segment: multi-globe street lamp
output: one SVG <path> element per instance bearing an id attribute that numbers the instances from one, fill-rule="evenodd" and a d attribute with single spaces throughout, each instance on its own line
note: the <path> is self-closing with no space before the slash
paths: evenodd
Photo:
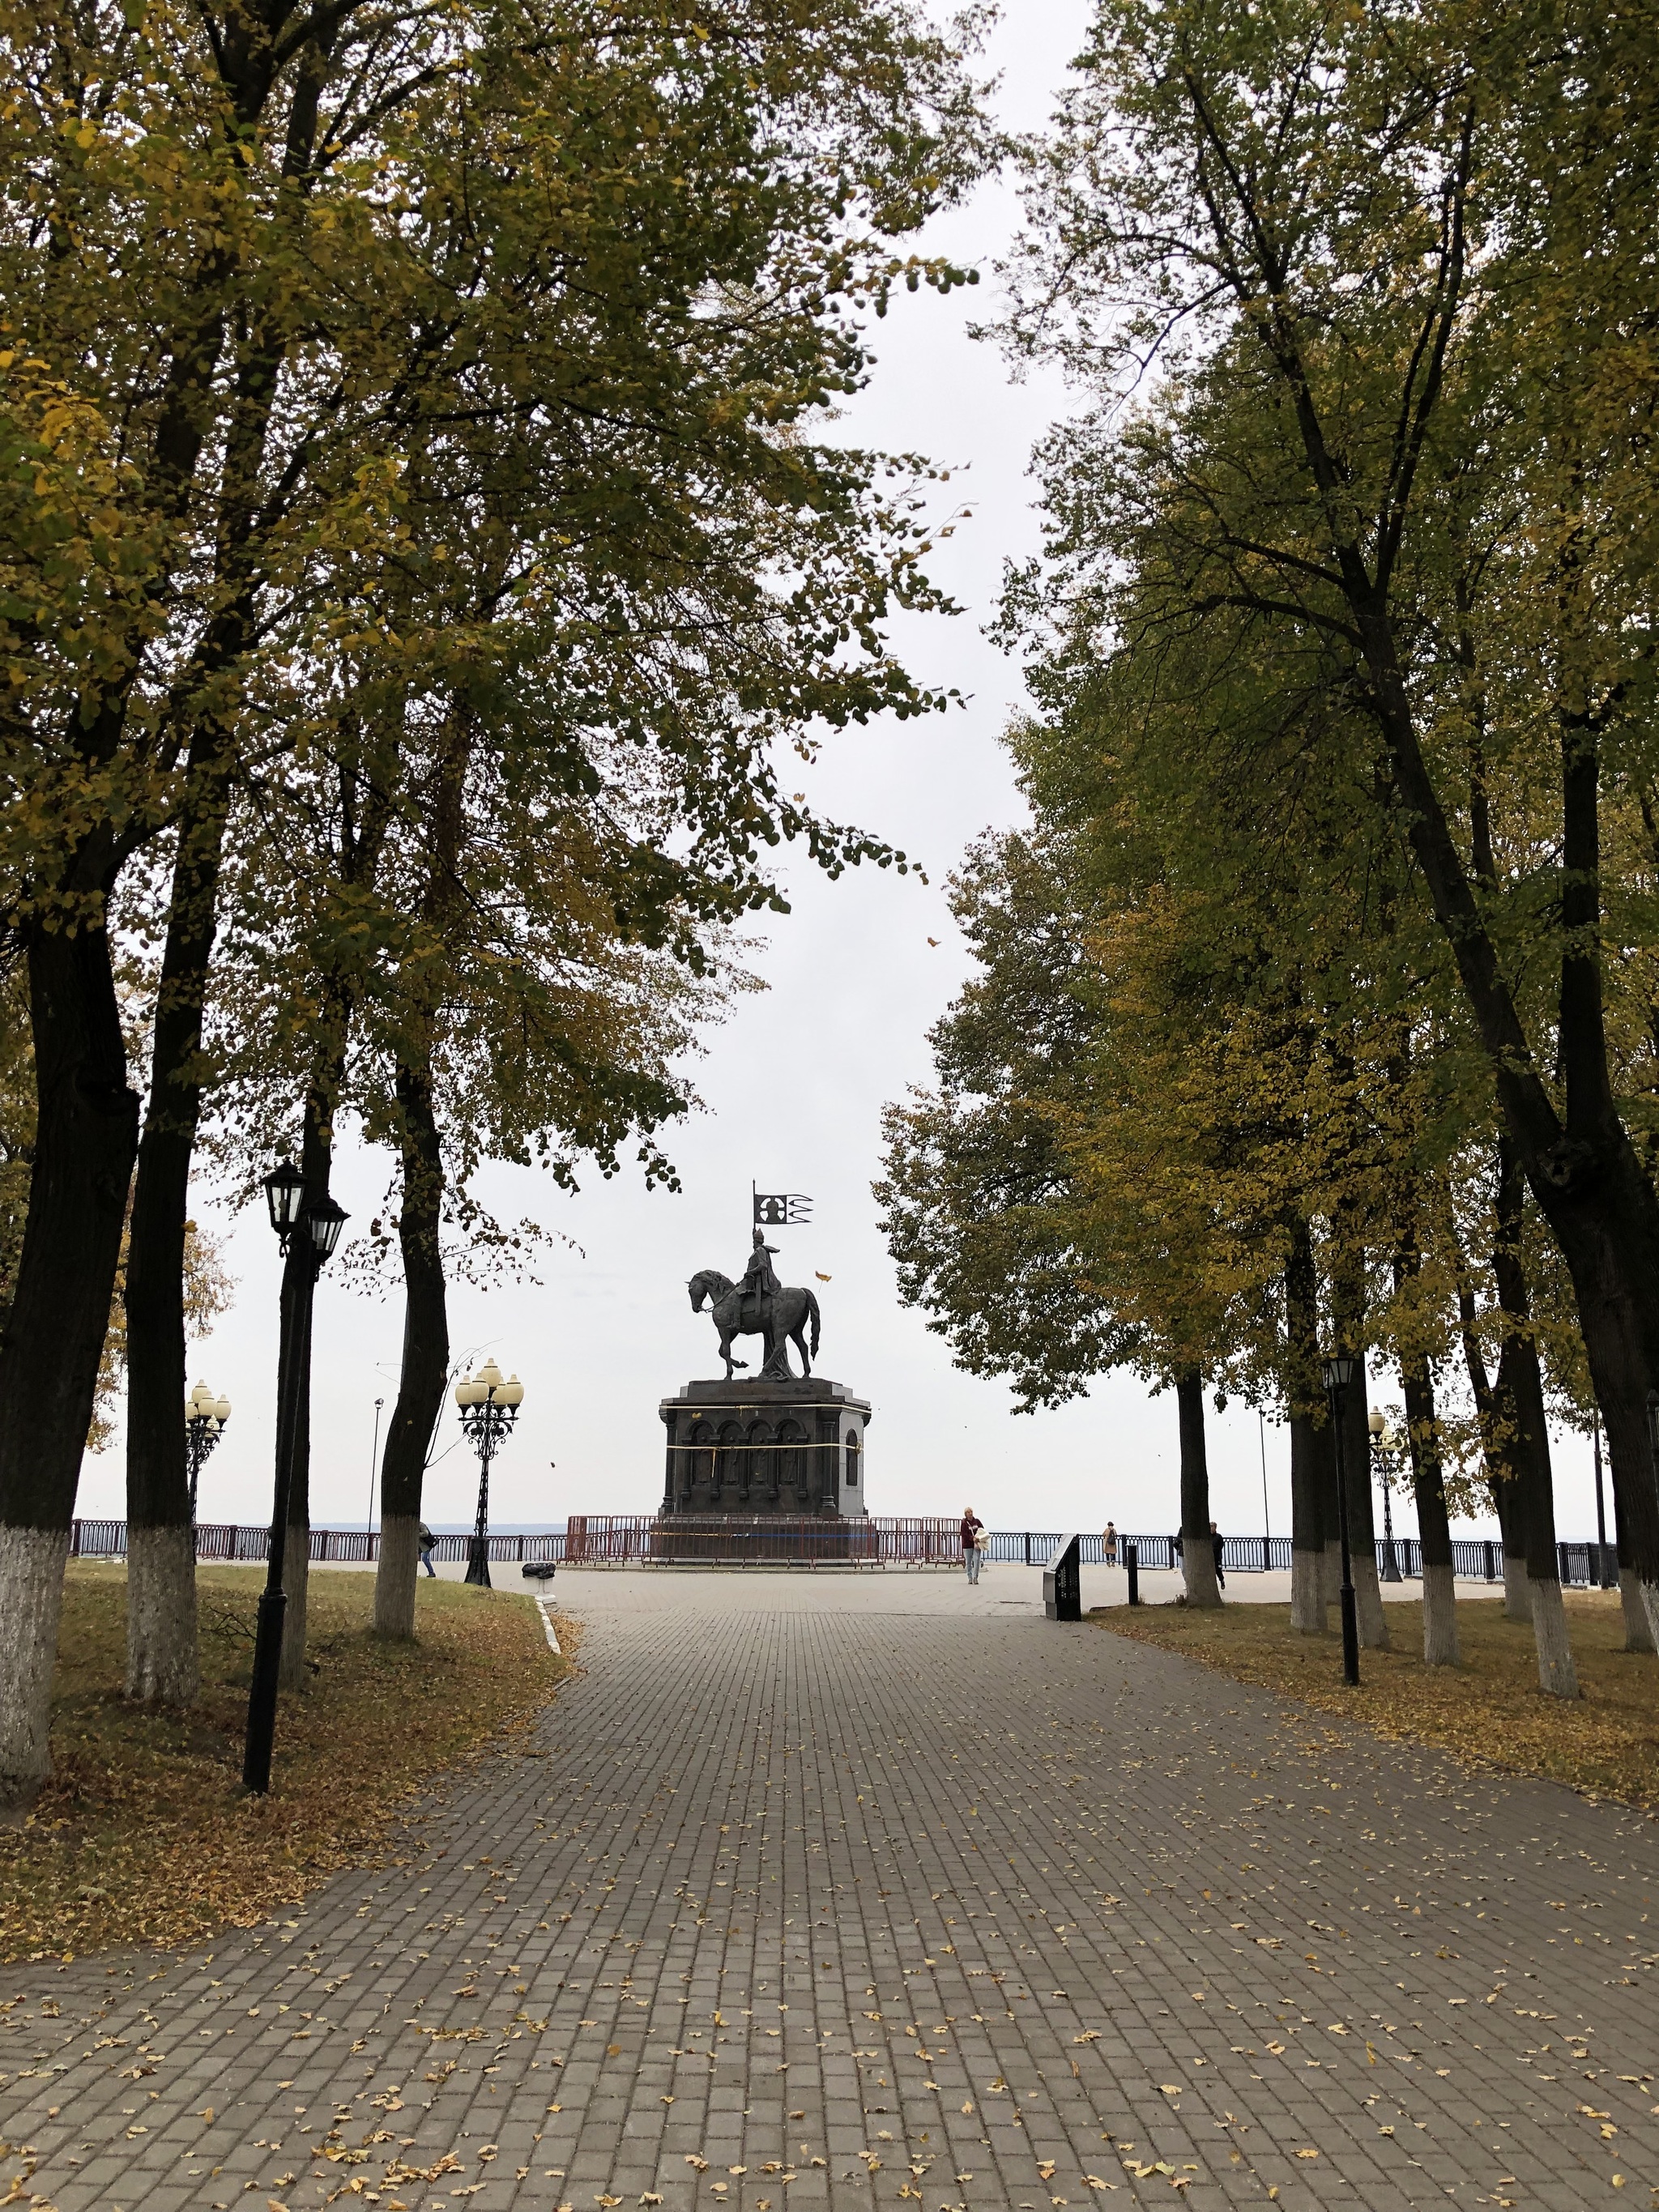
<path id="1" fill-rule="evenodd" d="M 306 1204 L 304 1177 L 291 1162 L 284 1161 L 264 1180 L 270 1222 L 285 1259 L 281 1294 L 275 1482 L 266 1583 L 258 1604 L 243 1772 L 244 1786 L 258 1795 L 269 1790 L 286 1598 L 283 1584 L 284 1553 L 300 1416 L 309 1368 L 311 1318 L 317 1275 L 335 1249 L 347 1213 L 326 1195 Z"/>
<path id="2" fill-rule="evenodd" d="M 1329 1406 L 1335 1449 L 1339 1524 L 1342 1577 L 1340 1596 L 1345 1682 L 1358 1686 L 1359 1680 L 1357 1605 L 1352 1582 L 1342 1419 L 1344 1400 L 1347 1389 L 1361 1377 L 1362 1363 L 1355 1354 L 1334 1354 L 1322 1360 L 1322 1376 Z"/>
<path id="3" fill-rule="evenodd" d="M 481 1587 L 491 1587 L 488 1548 L 488 1511 L 490 1467 L 501 1439 L 514 1430 L 525 1389 L 515 1375 L 505 1379 L 492 1357 L 472 1376 L 456 1384 L 454 1395 L 464 1433 L 475 1449 L 480 1462 L 480 1483 L 474 1532 L 470 1540 L 465 1583 Z"/>
<path id="4" fill-rule="evenodd" d="M 1397 1441 L 1389 1434 L 1386 1418 L 1379 1409 L 1372 1407 L 1368 1416 L 1368 1429 L 1378 1466 L 1382 1494 L 1384 1526 L 1382 1580 L 1397 1583 L 1402 1580 L 1393 1535 L 1391 1513 L 1391 1490 L 1395 1475 Z"/>
<path id="5" fill-rule="evenodd" d="M 228 1396 L 216 1395 L 205 1382 L 198 1380 L 185 1402 L 185 1413 L 191 1521 L 193 1532 L 197 1522 L 198 1485 L 201 1468 L 215 1449 L 232 1410 Z"/>

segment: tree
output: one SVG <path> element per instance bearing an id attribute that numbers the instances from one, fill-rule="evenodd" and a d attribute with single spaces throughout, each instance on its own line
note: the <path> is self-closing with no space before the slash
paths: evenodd
<path id="1" fill-rule="evenodd" d="M 1107 6 L 1032 186 L 1038 227 L 1014 336 L 1109 385 L 1180 333 L 1170 472 L 1147 479 L 1142 520 L 1153 530 L 1173 484 L 1183 526 L 1160 538 L 1164 617 L 1182 625 L 1224 609 L 1335 641 L 1352 658 L 1417 869 L 1449 950 L 1522 1170 L 1570 1269 L 1645 1604 L 1659 1619 L 1659 1504 L 1642 1413 L 1659 1360 L 1659 1200 L 1619 1100 L 1601 935 L 1608 777 L 1646 778 L 1645 624 L 1648 447 L 1635 434 L 1621 302 L 1639 315 L 1634 272 L 1651 230 L 1651 118 L 1637 118 L 1634 19 L 1536 13 L 1498 19 L 1455 5 L 1375 21 L 1307 10 L 1243 18 L 1205 3 L 1168 11 Z M 1484 717 L 1532 671 L 1533 717 L 1497 720 L 1530 836 L 1541 803 L 1553 812 L 1555 902 L 1541 914 L 1530 875 L 1490 896 L 1456 834 L 1473 784 L 1482 782 Z M 1249 392 L 1272 460 L 1206 435 L 1222 392 Z M 1516 940 L 1553 954 L 1558 983 L 1546 1018 L 1514 966 Z M 1632 127 L 1613 160 L 1602 136 L 1613 115 Z"/>
<path id="2" fill-rule="evenodd" d="M 234 902 L 247 933 L 229 943 L 215 996 L 237 1011 L 250 1046 L 228 1060 L 216 1146 L 249 1182 L 296 1115 L 308 1120 L 319 1002 L 352 1008 L 328 1111 L 333 1125 L 349 1116 L 398 1157 L 396 1227 L 377 1218 L 354 1261 L 360 1278 L 380 1285 L 394 1234 L 403 1261 L 405 1325 L 400 1383 L 383 1458 L 377 1621 L 383 1633 L 412 1633 L 421 1481 L 448 1377 L 446 1273 L 459 1264 L 476 1276 L 524 1261 L 538 1229 L 495 1224 L 471 1194 L 477 1169 L 489 1158 L 541 1166 L 568 1188 L 584 1155 L 611 1175 L 630 1136 L 649 1180 L 672 1180 L 651 1133 L 690 1103 L 681 1064 L 730 986 L 724 925 L 699 923 L 693 902 L 720 899 L 720 886 L 653 858 L 652 836 L 672 837 L 674 799 L 660 788 L 652 805 L 636 768 L 613 785 L 548 779 L 539 755 L 504 765 L 471 702 L 432 696 L 403 729 L 395 766 L 380 749 L 378 775 L 400 778 L 372 867 L 349 834 L 363 803 L 338 763 L 329 763 L 310 787 L 306 837 L 252 848 Z M 301 1484 L 291 1512 L 294 1596 L 300 1586 L 308 1507 Z M 665 887 L 674 872 L 683 882 L 678 910 Z M 641 942 L 648 922 L 668 943 Z M 296 871 L 289 845 L 308 857 Z"/>
<path id="3" fill-rule="evenodd" d="M 619 644 L 631 612 L 629 571 L 599 590 L 606 553 L 631 547 L 693 654 L 704 626 L 762 645 L 723 739 L 688 744 L 659 717 L 633 732 L 677 760 L 693 842 L 801 834 L 834 866 L 865 848 L 781 799 L 766 752 L 779 720 L 913 711 L 926 703 L 880 642 L 890 604 L 931 605 L 904 484 L 890 496 L 880 459 L 814 446 L 803 424 L 863 374 L 858 307 L 953 271 L 895 259 L 889 244 L 958 186 L 981 158 L 971 94 L 954 51 L 896 8 L 844 4 L 635 15 L 549 0 L 478 0 L 456 19 L 393 0 L 350 0 L 323 10 L 270 0 L 252 11 L 11 9 L 0 20 L 19 93 L 0 123 L 0 167 L 35 211 L 4 245 L 6 645 L 15 683 L 8 742 L 9 911 L 31 972 L 40 1124 L 13 1331 L 0 1355 L 1 1798 L 23 1802 L 40 1775 L 58 1574 L 138 1130 L 112 982 L 110 898 L 138 854 L 171 866 L 154 923 L 164 940 L 146 1163 L 135 1207 L 134 1277 L 172 1282 L 206 1067 L 198 1044 L 227 833 L 240 794 L 337 722 L 341 650 L 399 654 L 397 620 L 479 501 L 479 467 L 512 546 L 502 588 L 538 611 L 570 710 L 589 639 Z M 144 1352 L 140 1490 L 151 1527 L 177 1530 L 182 1443 L 175 1308 Z M 186 1603 L 177 1537 L 154 1552 Z"/>

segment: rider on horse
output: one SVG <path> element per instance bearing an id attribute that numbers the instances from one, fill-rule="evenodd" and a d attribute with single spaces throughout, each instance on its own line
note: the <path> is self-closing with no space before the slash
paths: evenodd
<path id="1" fill-rule="evenodd" d="M 745 1322 L 750 1328 L 763 1327 L 765 1316 L 760 1301 L 763 1295 L 769 1298 L 776 1296 L 781 1289 L 769 1260 L 779 1249 L 766 1243 L 763 1231 L 757 1227 L 753 1233 L 753 1248 L 748 1260 L 741 1287 L 745 1302 L 743 1310 Z"/>

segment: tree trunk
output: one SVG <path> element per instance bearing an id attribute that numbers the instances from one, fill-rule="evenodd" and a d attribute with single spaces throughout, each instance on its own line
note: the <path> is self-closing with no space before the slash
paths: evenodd
<path id="1" fill-rule="evenodd" d="M 198 1686 L 194 1550 L 177 1540 L 191 1530 L 185 1419 L 184 1249 L 190 1176 L 201 1109 L 201 1020 L 215 939 L 223 839 L 228 805 L 228 748 L 223 726 L 210 712 L 193 727 L 187 765 L 189 781 L 171 885 L 169 920 L 155 1021 L 151 1089 L 139 1159 L 128 1261 L 128 1515 L 130 1528 L 157 1532 L 130 1552 L 129 1578 L 139 1577 L 128 1614 L 128 1691 L 135 1698 L 192 1703 Z M 234 395 L 225 437 L 215 551 L 217 605 L 188 675 L 198 696 L 233 681 L 247 650 L 255 620 L 258 515 L 269 494 L 261 475 L 288 336 L 257 314 L 235 341 Z M 284 169 L 291 185 L 305 189 L 332 27 L 319 25 L 294 81 Z M 200 419 L 173 424 L 181 492 L 199 453 Z M 262 106 L 270 82 L 258 64 L 243 83 Z M 195 403 L 175 384 L 167 404 L 196 412 Z M 225 326 L 216 316 L 208 343 L 216 356 Z"/>
<path id="2" fill-rule="evenodd" d="M 1505 1613 L 1509 1619 L 1531 1620 L 1531 1602 L 1525 1567 L 1525 1548 L 1519 1494 L 1507 1445 L 1508 1423 L 1489 1377 L 1476 1327 L 1476 1303 L 1461 1249 L 1457 1256 L 1457 1291 L 1462 1343 L 1477 1413 L 1489 1494 L 1501 1533 Z"/>
<path id="3" fill-rule="evenodd" d="M 0 1826 L 22 1820 L 52 1770 L 49 1751 L 51 1698 L 70 1534 L 67 1515 L 61 1528 L 0 1525 Z"/>
<path id="4" fill-rule="evenodd" d="M 1401 1358 L 1401 1374 L 1419 1527 L 1422 1570 L 1424 1656 L 1426 1665 L 1457 1665 L 1460 1659 L 1451 1543 L 1440 1437 L 1431 1363 L 1425 1352 L 1415 1349 Z M 1405 1232 L 1394 1267 L 1396 1293 L 1420 1273 L 1420 1255 L 1415 1224 Z"/>
<path id="5" fill-rule="evenodd" d="M 1381 1595 L 1372 1494 L 1367 1389 L 1363 1363 L 1360 1379 L 1343 1394 L 1344 1462 L 1347 1485 L 1352 1569 L 1361 1644 L 1370 1649 L 1390 1649 L 1390 1633 Z"/>
<path id="6" fill-rule="evenodd" d="M 1328 1628 L 1328 1601 L 1324 1563 L 1327 1533 L 1324 1506 L 1328 1488 L 1328 1431 L 1315 1420 L 1319 1401 L 1316 1273 L 1310 1232 L 1305 1218 L 1292 1220 L 1285 1279 L 1286 1333 L 1285 1389 L 1290 1430 L 1292 1522 L 1291 1625 L 1297 1633 L 1322 1634 Z"/>
<path id="7" fill-rule="evenodd" d="M 1620 1495 L 1615 1488 L 1613 1492 L 1613 1556 L 1620 1565 L 1620 1613 L 1624 1615 L 1624 1648 L 1630 1652 L 1650 1652 L 1656 1650 L 1647 1607 L 1641 1603 L 1641 1579 L 1632 1565 L 1620 1513 Z"/>
<path id="8" fill-rule="evenodd" d="M 278 1679 L 281 1689 L 296 1692 L 308 1686 L 306 1648 L 310 1532 L 308 1520 L 297 1520 L 290 1509 L 283 1553 L 283 1583 L 286 1601 L 283 1622 L 283 1638 Z M 301 1462 L 296 1458 L 296 1473 Z"/>
<path id="9" fill-rule="evenodd" d="M 1493 1501 L 1500 1528 L 1505 1617 L 1529 1622 L 1532 1618 L 1530 1592 L 1527 1572 L 1524 1516 L 1519 1485 L 1511 1474 L 1492 1486 Z"/>
<path id="10" fill-rule="evenodd" d="M 48 1741 L 51 1692 L 69 1528 L 107 1327 L 137 1133 L 138 1097 L 130 1086 L 107 938 L 101 926 L 30 930 L 28 969 L 38 1119 L 27 1214 L 14 1296 L 0 1346 L 0 1820 L 21 1816 L 50 1771 Z"/>
<path id="11" fill-rule="evenodd" d="M 1425 1665 L 1458 1665 L 1460 1651 L 1450 1534 L 1431 1370 L 1425 1355 L 1417 1354 L 1401 1363 L 1401 1376 L 1419 1524 L 1424 1588 L 1423 1637 Z"/>
<path id="12" fill-rule="evenodd" d="M 196 1581 L 185 1429 L 186 1352 L 183 1287 L 190 1176 L 200 1115 L 203 1008 L 215 936 L 224 807 L 216 739 L 204 732 L 191 761 L 193 776 L 207 780 L 202 803 L 183 821 L 172 879 L 169 922 L 154 1025 L 150 1092 L 137 1161 L 126 1273 L 128 1590 L 126 1694 L 137 1699 L 191 1705 L 198 1693 Z"/>
<path id="13" fill-rule="evenodd" d="M 1210 1510 L 1202 1377 L 1195 1370 L 1186 1370 L 1177 1376 L 1176 1386 L 1179 1417 L 1182 1559 L 1187 1603 L 1198 1607 L 1214 1607 L 1220 1605 Z"/>
<path id="14" fill-rule="evenodd" d="M 1614 1486 L 1614 1547 L 1626 1652 L 1651 1655 L 1656 1650 L 1654 1632 L 1644 1600 L 1641 1582 L 1631 1563 L 1620 1508 L 1619 1492 Z"/>
<path id="15" fill-rule="evenodd" d="M 196 1701 L 200 1686 L 198 1658 L 195 1534 L 186 1516 L 183 1525 L 128 1526 L 126 1695 L 137 1700 L 161 1702 L 186 1708 Z"/>
<path id="16" fill-rule="evenodd" d="M 1576 1698 L 1579 1689 L 1565 1621 L 1556 1542 L 1549 1447 L 1539 1358 L 1530 1322 L 1529 1294 L 1518 1249 L 1524 1191 L 1516 1150 L 1505 1136 L 1499 1139 L 1493 1273 L 1508 1329 L 1500 1358 L 1498 1396 L 1511 1422 L 1540 1686 L 1553 1694 Z"/>
<path id="17" fill-rule="evenodd" d="M 313 1328 L 309 1304 L 298 1358 L 293 1480 L 290 1490 L 283 1574 L 286 1603 L 279 1681 L 283 1688 L 300 1691 L 308 1681 L 305 1656 L 309 1555 L 310 1386 Z M 349 988 L 337 982 L 325 992 L 328 1006 L 320 1027 L 326 1042 L 319 1050 L 315 1073 L 307 1100 L 301 1167 L 307 1208 L 328 1196 L 331 1166 L 334 1115 L 344 1075 L 346 1040 L 354 1005 Z"/>
<path id="18" fill-rule="evenodd" d="M 1342 1445 L 1341 1460 L 1346 1497 L 1351 1565 L 1360 1644 L 1368 1648 L 1389 1649 L 1389 1634 L 1381 1597 L 1372 1505 L 1368 1386 L 1363 1357 L 1358 1379 L 1341 1394 Z M 1358 1351 L 1365 1318 L 1364 1260 L 1355 1224 L 1346 1206 L 1334 1238 L 1337 1254 L 1331 1268 L 1332 1322 L 1337 1343 Z"/>
<path id="19" fill-rule="evenodd" d="M 1554 1046 L 1566 1103 L 1563 1116 L 1542 1079 L 1507 972 L 1453 835 L 1448 811 L 1419 740 L 1407 657 L 1402 651 L 1390 590 L 1403 509 L 1379 546 L 1369 548 L 1334 526 L 1330 548 L 1363 658 L 1407 835 L 1491 1068 L 1504 1127 L 1520 1169 L 1560 1250 L 1572 1282 L 1582 1339 L 1606 1426 L 1614 1488 L 1626 1517 L 1630 1563 L 1639 1582 L 1650 1631 L 1659 1637 L 1659 1481 L 1645 1432 L 1648 1390 L 1659 1381 L 1659 1196 L 1622 1123 L 1613 1091 L 1601 986 L 1598 750 L 1595 723 L 1579 696 L 1559 701 L 1562 943 Z M 1332 514 L 1345 510 L 1342 468 L 1330 448 L 1291 319 L 1278 309 L 1256 323 L 1272 366 L 1291 396 L 1307 465 Z M 1463 240 L 1460 218 L 1437 315 L 1447 334 L 1460 308 Z M 1425 422 L 1439 395 L 1437 367 L 1415 403 Z M 1261 263 L 1264 291 L 1283 301 L 1283 279 Z"/>
<path id="20" fill-rule="evenodd" d="M 1619 1569 L 1619 1583 L 1625 1634 L 1624 1650 L 1634 1653 L 1653 1653 L 1656 1646 L 1643 1597 L 1642 1587 L 1634 1570 L 1620 1563 Z"/>
<path id="21" fill-rule="evenodd" d="M 1293 1413 L 1290 1419 L 1292 1534 L 1291 1619 L 1292 1629 L 1304 1634 L 1324 1634 L 1328 1627 L 1328 1597 L 1325 1584 L 1325 1544 L 1323 1530 L 1323 1498 L 1326 1487 L 1322 1459 L 1328 1432 L 1316 1428 L 1308 1413 Z"/>
<path id="22" fill-rule="evenodd" d="M 1564 732 L 1562 749 L 1562 953 L 1558 1047 L 1567 1100 L 1565 1122 L 1541 1081 L 1497 950 L 1482 917 L 1418 739 L 1390 617 L 1374 588 L 1352 599 L 1413 848 L 1489 1058 L 1512 1155 L 1559 1248 L 1573 1285 L 1579 1327 L 1607 1436 L 1612 1475 L 1650 1631 L 1659 1632 L 1659 1486 L 1646 1433 L 1647 1391 L 1659 1376 L 1659 1198 L 1619 1118 L 1611 1088 L 1601 989 L 1598 770 L 1595 744 L 1583 727 Z M 1528 1528 L 1528 1559 L 1538 1540 Z"/>
<path id="23" fill-rule="evenodd" d="M 375 1628 L 382 1635 L 408 1638 L 415 1631 L 418 1528 L 424 1472 L 431 1442 L 443 1405 L 449 1358 L 446 1286 L 440 1240 L 444 1170 L 428 1070 L 398 1066 L 396 1090 L 400 1110 L 403 1192 L 399 1231 L 405 1285 L 405 1319 L 398 1396 L 386 1438 L 381 1472 L 381 1548 L 375 1595 Z"/>

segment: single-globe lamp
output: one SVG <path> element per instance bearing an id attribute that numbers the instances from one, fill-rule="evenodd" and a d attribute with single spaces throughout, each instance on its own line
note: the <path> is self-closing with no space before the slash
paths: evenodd
<path id="1" fill-rule="evenodd" d="M 343 1225 L 349 1216 L 331 1198 L 325 1197 L 307 1210 L 305 1218 L 315 1256 L 319 1262 L 326 1261 L 336 1249 Z"/>
<path id="2" fill-rule="evenodd" d="M 291 1161 L 284 1160 L 263 1180 L 271 1226 L 284 1243 L 298 1222 L 303 1195 L 303 1177 Z"/>

